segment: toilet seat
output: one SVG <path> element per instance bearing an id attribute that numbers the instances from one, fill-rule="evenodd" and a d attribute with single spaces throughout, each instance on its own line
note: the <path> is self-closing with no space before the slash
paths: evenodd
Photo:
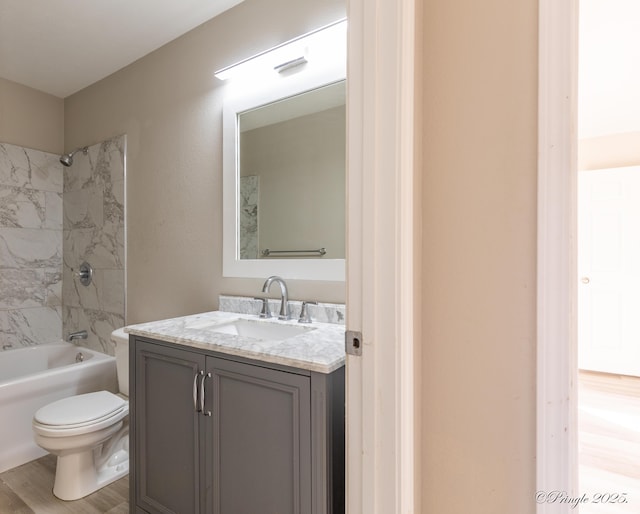
<path id="1" fill-rule="evenodd" d="M 128 402 L 106 390 L 74 396 L 56 401 L 41 408 L 34 414 L 33 425 L 34 430 L 41 435 L 52 437 L 64 437 L 83 434 L 99 430 L 115 423 L 124 418 L 129 412 Z"/>

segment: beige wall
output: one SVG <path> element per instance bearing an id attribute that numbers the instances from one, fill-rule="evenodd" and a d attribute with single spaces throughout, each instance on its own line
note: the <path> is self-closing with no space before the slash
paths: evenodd
<path id="1" fill-rule="evenodd" d="M 422 18 L 424 82 L 423 178 L 422 359 L 421 377 L 422 513 L 535 513 L 535 399 L 537 100 L 537 0 L 488 0 L 424 0 Z"/>
<path id="2" fill-rule="evenodd" d="M 64 140 L 64 103 L 62 99 L 5 79 L 0 78 L 0 142 L 7 143 L 53 153 L 62 153 Z"/>
<path id="3" fill-rule="evenodd" d="M 345 16 L 345 0 L 247 0 L 236 7 L 105 79 L 65 99 L 65 145 L 67 149 L 95 143 L 120 134 L 127 134 L 127 279 L 127 323 L 215 309 L 219 293 L 252 295 L 260 291 L 264 279 L 222 279 L 221 248 L 222 240 L 222 107 L 224 84 L 214 78 L 213 71 L 313 29 Z M 290 298 L 344 301 L 344 283 L 290 282 Z"/>

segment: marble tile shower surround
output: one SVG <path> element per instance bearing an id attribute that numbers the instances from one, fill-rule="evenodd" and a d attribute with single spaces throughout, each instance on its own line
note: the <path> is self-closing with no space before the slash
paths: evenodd
<path id="1" fill-rule="evenodd" d="M 84 329 L 88 331 L 89 339 L 76 341 L 80 345 L 113 355 L 114 351 L 109 334 L 115 329 L 125 325 L 125 272 L 124 161 L 126 142 L 125 135 L 89 147 L 87 156 L 78 151 L 71 167 L 64 168 L 63 274 L 62 303 L 64 334 Z M 94 269 L 93 280 L 88 287 L 81 284 L 76 274 L 83 261 L 89 262 Z"/>
<path id="2" fill-rule="evenodd" d="M 0 346 L 11 345 L 15 347 L 35 344 L 61 339 L 62 329 L 63 191 L 63 171 L 57 155 L 0 142 Z"/>

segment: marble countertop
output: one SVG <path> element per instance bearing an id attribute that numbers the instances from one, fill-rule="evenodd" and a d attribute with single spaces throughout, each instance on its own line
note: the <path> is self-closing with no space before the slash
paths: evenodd
<path id="1" fill-rule="evenodd" d="M 230 312 L 214 311 L 199 314 L 127 326 L 123 330 L 129 334 L 142 336 L 190 347 L 214 351 L 227 354 L 324 373 L 329 373 L 343 366 L 345 362 L 344 337 L 345 329 L 342 325 L 314 322 L 310 324 L 299 324 L 297 320 L 281 321 L 274 318 L 263 320 L 252 314 L 242 314 Z M 222 333 L 215 330 L 217 325 L 240 319 L 263 323 L 300 327 L 304 332 L 285 339 L 275 340 L 267 340 Z"/>

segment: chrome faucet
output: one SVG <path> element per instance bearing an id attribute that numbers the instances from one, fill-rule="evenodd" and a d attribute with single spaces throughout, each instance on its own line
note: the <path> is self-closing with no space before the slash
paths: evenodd
<path id="1" fill-rule="evenodd" d="M 278 319 L 282 320 L 286 320 L 290 319 L 289 307 L 288 302 L 288 290 L 286 284 L 283 279 L 277 276 L 270 276 L 265 282 L 263 286 L 262 293 L 268 293 L 270 287 L 273 282 L 275 282 L 279 284 L 281 292 L 281 304 Z"/>
<path id="2" fill-rule="evenodd" d="M 80 330 L 82 331 L 73 332 L 68 335 L 67 340 L 69 342 L 71 342 L 77 339 L 86 339 L 88 338 L 88 334 L 86 330 Z"/>

